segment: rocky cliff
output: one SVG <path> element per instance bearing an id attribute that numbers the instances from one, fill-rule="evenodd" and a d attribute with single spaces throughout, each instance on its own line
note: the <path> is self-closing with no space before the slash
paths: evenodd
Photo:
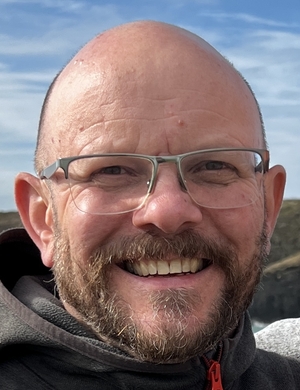
<path id="1" fill-rule="evenodd" d="M 268 264 L 264 272 L 261 283 L 254 297 L 253 303 L 250 308 L 250 313 L 253 319 L 261 322 L 268 323 L 272 322 L 278 319 L 293 317 L 300 317 L 300 200 L 287 200 L 283 202 L 281 210 L 271 242 L 272 246 Z"/>
<path id="2" fill-rule="evenodd" d="M 294 255 L 287 257 L 287 258 L 269 265 L 265 270 L 260 287 L 255 295 L 253 303 L 250 309 L 251 317 L 255 320 L 265 323 L 269 323 L 279 319 L 293 317 L 300 317 L 300 251 Z"/>

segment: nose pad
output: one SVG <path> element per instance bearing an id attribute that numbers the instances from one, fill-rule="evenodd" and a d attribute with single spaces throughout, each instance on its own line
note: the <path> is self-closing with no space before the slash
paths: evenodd
<path id="1" fill-rule="evenodd" d="M 181 177 L 166 171 L 166 172 L 160 174 L 153 186 L 144 203 L 141 208 L 133 212 L 133 225 L 140 228 L 147 229 L 154 226 L 163 232 L 171 234 L 201 222 L 202 218 L 202 214 L 200 208 L 191 198 Z"/>
<path id="2" fill-rule="evenodd" d="M 189 192 L 187 188 L 184 180 L 180 171 L 180 169 L 176 162 L 175 164 L 177 172 L 177 179 L 180 187 L 183 191 L 187 193 Z M 153 183 L 150 178 L 147 182 L 148 189 L 151 185 L 150 191 L 148 192 L 152 193 L 154 190 L 156 186 L 157 180 L 159 180 L 158 175 L 159 177 L 158 169 L 154 175 Z M 159 165 L 164 162 L 165 161 L 161 161 L 160 160 Z"/>
<path id="3" fill-rule="evenodd" d="M 181 176 L 179 172 L 178 175 L 178 180 L 180 187 L 182 190 L 183 191 L 187 193 L 189 193 L 187 188 L 185 182 Z"/>

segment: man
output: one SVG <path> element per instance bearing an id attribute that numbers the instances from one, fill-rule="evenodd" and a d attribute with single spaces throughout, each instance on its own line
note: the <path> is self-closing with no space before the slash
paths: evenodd
<path id="1" fill-rule="evenodd" d="M 268 155 L 259 108 L 250 89 L 231 64 L 202 39 L 177 27 L 151 21 L 132 23 L 115 28 L 96 37 L 79 51 L 50 86 L 42 111 L 35 160 L 37 178 L 25 172 L 18 175 L 15 190 L 17 206 L 30 239 L 22 231 L 6 233 L 2 240 L 2 251 L 8 253 L 3 261 L 11 270 L 2 273 L 1 341 L 2 345 L 0 383 L 2 388 L 69 389 L 296 389 L 300 386 L 299 362 L 257 350 L 246 311 L 260 277 L 262 265 L 270 249 L 270 239 L 282 201 L 286 173 L 280 165 L 268 169 Z"/>

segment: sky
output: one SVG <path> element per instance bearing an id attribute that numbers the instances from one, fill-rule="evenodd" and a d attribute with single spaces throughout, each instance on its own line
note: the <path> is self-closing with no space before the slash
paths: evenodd
<path id="1" fill-rule="evenodd" d="M 300 198 L 300 6 L 299 0 L 248 0 L 119 0 L 114 1 L 96 0 L 0 0 L 0 211 L 16 210 L 13 192 L 14 178 L 19 171 L 27 171 L 33 173 L 33 157 L 40 111 L 43 100 L 48 87 L 52 80 L 59 71 L 86 42 L 99 33 L 112 27 L 129 21 L 150 19 L 175 24 L 199 35 L 211 44 L 235 65 L 251 85 L 262 110 L 271 157 L 271 165 L 280 164 L 284 165 L 287 171 L 287 184 L 284 199 Z"/>

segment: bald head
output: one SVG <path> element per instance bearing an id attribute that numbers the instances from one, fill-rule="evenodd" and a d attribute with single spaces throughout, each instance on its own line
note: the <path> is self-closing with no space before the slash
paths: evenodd
<path id="1" fill-rule="evenodd" d="M 153 108 L 157 108 L 159 101 L 170 101 L 176 98 L 176 91 L 186 91 L 183 100 L 186 105 L 190 99 L 191 109 L 211 110 L 212 99 L 220 108 L 217 115 L 226 117 L 227 113 L 234 111 L 238 121 L 243 125 L 256 110 L 256 117 L 252 122 L 253 131 L 257 133 L 256 140 L 260 147 L 264 146 L 264 135 L 260 113 L 256 100 L 250 88 L 231 64 L 203 39 L 179 27 L 158 22 L 144 21 L 122 25 L 98 35 L 84 46 L 58 75 L 50 87 L 45 100 L 41 116 L 36 156 L 36 167 L 38 171 L 58 157 L 73 155 L 78 152 L 71 150 L 70 145 L 76 144 L 77 135 L 100 123 L 102 131 L 108 131 L 108 125 L 112 120 L 131 119 L 137 115 L 143 115 L 144 120 L 157 120 L 164 116 L 169 108 L 169 103 L 160 108 L 157 118 L 153 117 Z M 137 113 L 137 107 L 125 107 L 134 95 L 137 103 L 140 99 L 149 100 L 148 112 L 144 108 Z M 198 90 L 202 97 L 193 101 L 188 92 Z M 115 110 L 122 111 L 125 115 L 117 118 L 111 113 Z M 125 129 L 120 125 L 120 131 L 124 134 Z M 214 121 L 210 124 L 214 127 Z"/>

